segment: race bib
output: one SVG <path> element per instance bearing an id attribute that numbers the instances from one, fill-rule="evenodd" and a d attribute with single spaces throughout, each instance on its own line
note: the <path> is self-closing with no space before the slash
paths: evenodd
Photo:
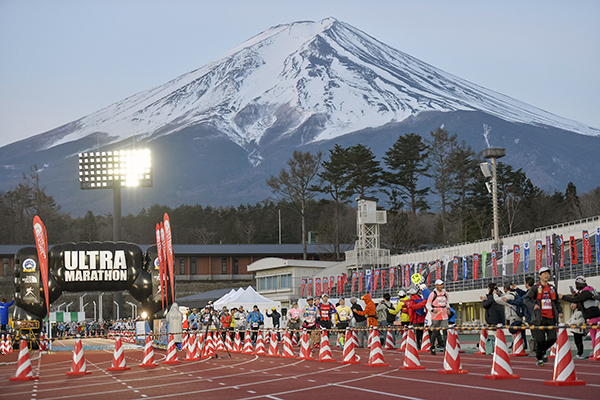
<path id="1" fill-rule="evenodd" d="M 345 321 L 346 320 L 348 315 L 345 311 L 341 311 L 339 314 L 340 318 L 341 321 Z"/>
<path id="2" fill-rule="evenodd" d="M 447 300 L 445 296 L 438 296 L 437 298 L 438 302 L 438 306 L 441 307 L 445 307 L 447 303 Z"/>
<path id="3" fill-rule="evenodd" d="M 541 302 L 542 306 L 542 310 L 552 310 L 552 306 L 551 299 L 542 299 Z"/>

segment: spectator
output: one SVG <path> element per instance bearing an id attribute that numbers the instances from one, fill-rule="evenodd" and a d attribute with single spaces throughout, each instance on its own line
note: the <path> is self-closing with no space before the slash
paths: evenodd
<path id="1" fill-rule="evenodd" d="M 199 316 L 198 316 L 196 308 L 192 308 L 192 312 L 187 319 L 189 328 L 193 330 L 197 330 L 199 327 L 199 323 L 198 325 L 199 320 Z"/>
<path id="2" fill-rule="evenodd" d="M 385 293 L 382 299 L 376 308 L 380 340 L 383 346 L 385 343 L 387 332 L 389 326 L 393 326 L 393 324 L 396 319 L 396 314 L 400 311 L 395 311 L 395 308 L 391 302 L 389 293 Z M 401 292 L 404 293 L 404 291 L 398 291 L 399 298 Z"/>
<path id="3" fill-rule="evenodd" d="M 365 343 L 367 339 L 367 334 L 366 330 L 367 318 L 362 314 L 357 313 L 363 311 L 362 307 L 357 302 L 358 300 L 353 296 L 350 301 L 352 305 L 351 309 L 353 313 L 354 326 L 357 330 L 358 347 L 363 348 L 365 347 Z"/>
<path id="4" fill-rule="evenodd" d="M 298 309 L 298 303 L 293 303 L 292 308 L 289 309 L 287 313 L 287 327 L 291 330 L 291 334 L 297 337 L 300 329 L 300 323 L 302 314 L 302 310 Z"/>
<path id="5" fill-rule="evenodd" d="M 278 329 L 280 328 L 280 324 L 281 314 L 277 311 L 276 307 L 273 307 L 270 314 L 267 310 L 266 315 L 266 316 L 271 318 L 272 320 L 274 329 Z"/>
<path id="6" fill-rule="evenodd" d="M 7 299 L 3 297 L 0 303 L 0 331 L 5 331 L 7 330 L 8 320 L 9 320 L 8 315 L 8 308 L 14 304 L 14 296 L 9 304 L 8 302 L 7 304 Z"/>
<path id="7" fill-rule="evenodd" d="M 552 326 L 557 324 L 559 319 L 563 317 L 562 308 L 559 298 L 553 285 L 549 283 L 550 275 L 550 269 L 547 267 L 542 267 L 539 271 L 540 282 L 534 285 L 527 293 L 524 298 L 524 303 L 533 310 L 531 324 L 538 326 Z M 536 349 L 536 366 L 542 366 L 547 362 L 546 351 L 552 347 L 556 340 L 556 330 L 552 329 L 535 329 L 531 332 L 534 338 Z"/>
<path id="8" fill-rule="evenodd" d="M 448 328 L 448 316 L 447 309 L 449 305 L 449 298 L 448 294 L 443 287 L 444 283 L 440 278 L 435 281 L 435 290 L 431 292 L 428 298 L 426 307 L 431 313 L 432 318 L 431 325 L 432 328 Z M 430 336 L 431 344 L 431 354 L 435 356 L 436 352 L 435 348 L 437 343 L 438 347 L 441 351 L 445 351 L 445 347 L 447 338 L 447 331 L 445 330 L 433 329 Z"/>
<path id="9" fill-rule="evenodd" d="M 584 350 L 583 341 L 584 333 L 583 329 L 579 328 L 568 329 L 568 331 L 573 334 L 575 344 L 577 349 L 577 353 L 573 358 L 581 360 L 586 358 L 583 355 Z M 582 313 L 578 308 L 578 303 L 571 303 L 571 308 L 572 312 L 571 317 L 566 323 L 568 325 L 574 325 L 586 323 Z"/>
<path id="10" fill-rule="evenodd" d="M 508 303 L 515 306 L 518 314 L 523 315 L 526 324 L 529 325 L 531 324 L 532 311 L 529 307 L 524 304 L 523 299 L 528 290 L 533 286 L 535 282 L 532 277 L 527 277 L 525 280 L 525 286 L 526 290 L 523 290 L 514 285 L 511 286 L 511 290 L 514 290 L 515 294 L 514 300 L 507 299 Z M 524 348 L 526 351 L 528 347 L 528 341 L 526 337 L 526 330 L 523 330 Z M 533 337 L 531 345 L 532 351 L 531 355 L 535 355 L 535 349 L 534 344 Z M 510 332 L 514 334 L 517 332 L 516 331 Z"/>
<path id="11" fill-rule="evenodd" d="M 254 304 L 253 311 L 249 313 L 246 321 L 251 331 L 251 339 L 253 343 L 255 343 L 260 326 L 264 324 L 264 316 L 260 312 L 258 306 Z"/>
<path id="12" fill-rule="evenodd" d="M 485 310 L 485 318 L 487 324 L 495 327 L 496 325 L 500 324 L 504 325 L 506 320 L 505 317 L 504 307 L 500 304 L 495 301 L 495 298 L 499 298 L 502 294 L 495 283 L 488 283 L 488 295 L 479 297 L 482 301 L 482 306 Z"/>
<path id="13" fill-rule="evenodd" d="M 353 312 L 356 315 L 365 316 L 367 319 L 367 324 L 368 328 L 377 328 L 378 324 L 376 307 L 369 294 L 365 294 L 362 299 L 365 303 L 365 310 L 363 311 L 358 310 L 354 309 Z"/>
<path id="14" fill-rule="evenodd" d="M 427 299 L 430 293 L 426 286 L 427 285 L 422 285 L 422 297 L 419 293 L 418 288 L 412 287 L 408 290 L 408 294 L 411 296 L 408 303 L 409 322 L 415 327 L 424 327 L 425 317 L 425 307 L 427 303 Z M 417 344 L 417 349 L 421 349 L 423 333 L 423 329 L 415 329 L 415 337 Z"/>
<path id="15" fill-rule="evenodd" d="M 242 305 L 241 304 L 234 314 L 235 324 L 236 329 L 240 331 L 240 335 L 242 340 L 244 339 L 244 335 L 246 330 L 246 323 L 248 314 L 247 313 Z"/>

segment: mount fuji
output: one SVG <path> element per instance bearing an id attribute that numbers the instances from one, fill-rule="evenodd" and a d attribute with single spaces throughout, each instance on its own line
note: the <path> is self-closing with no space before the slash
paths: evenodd
<path id="1" fill-rule="evenodd" d="M 34 164 L 38 166 L 42 183 L 64 209 L 81 216 L 88 209 L 98 213 L 111 211 L 110 191 L 79 191 L 77 157 L 80 152 L 148 147 L 152 150 L 154 162 L 154 188 L 123 192 L 123 210 L 133 212 L 156 203 L 174 206 L 185 204 L 235 205 L 259 201 L 272 195 L 264 180 L 282 168 L 294 149 L 306 151 L 327 150 L 336 143 L 345 146 L 363 142 L 380 157 L 402 133 L 415 132 L 424 136 L 441 125 L 478 151 L 490 146 L 506 147 L 507 156 L 503 161 L 523 169 L 535 184 L 543 188 L 563 191 L 569 181 L 573 181 L 581 192 L 598 186 L 597 172 L 599 168 L 600 130 L 550 113 L 454 76 L 382 43 L 350 25 L 332 18 L 316 22 L 303 21 L 273 27 L 248 40 L 221 57 L 162 85 L 134 95 L 80 119 L 30 138 L 0 148 L 0 189 L 10 190 Z"/>

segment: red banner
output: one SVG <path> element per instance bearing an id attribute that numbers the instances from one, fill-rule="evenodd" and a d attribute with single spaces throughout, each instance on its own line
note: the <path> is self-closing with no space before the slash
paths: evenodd
<path id="1" fill-rule="evenodd" d="M 46 228 L 40 217 L 36 215 L 33 220 L 33 230 L 36 246 L 40 271 L 42 279 L 43 286 L 48 318 L 50 318 L 49 305 L 48 271 L 48 248 Z"/>
<path id="2" fill-rule="evenodd" d="M 301 282 L 301 290 L 300 297 L 304 297 L 305 295 L 305 291 L 306 283 L 307 283 L 306 279 L 302 279 Z"/>
<path id="3" fill-rule="evenodd" d="M 337 277 L 337 289 L 336 293 L 339 295 L 343 294 L 343 278 L 341 275 Z"/>
<path id="4" fill-rule="evenodd" d="M 378 282 L 380 274 L 380 270 L 375 270 L 374 273 L 374 277 L 373 290 L 377 290 Z"/>
<path id="5" fill-rule="evenodd" d="M 459 261 L 458 257 L 454 257 L 453 260 L 453 279 L 456 283 L 457 280 L 458 274 Z"/>
<path id="6" fill-rule="evenodd" d="M 352 273 L 352 278 L 351 293 L 354 293 L 355 289 L 355 286 L 357 277 L 357 273 L 355 272 Z"/>
<path id="7" fill-rule="evenodd" d="M 476 280 L 478 279 L 478 273 L 480 260 L 478 254 L 473 254 L 473 279 Z"/>
<path id="8" fill-rule="evenodd" d="M 538 270 L 542 267 L 543 247 L 542 241 L 538 240 L 537 242 L 536 240 L 536 250 L 535 263 L 536 271 L 540 271 Z"/>
<path id="9" fill-rule="evenodd" d="M 363 273 L 364 272 L 360 271 L 358 273 L 358 290 L 360 294 L 363 290 Z"/>
<path id="10" fill-rule="evenodd" d="M 406 266 L 405 282 L 404 286 L 407 287 L 411 286 L 411 266 L 412 265 L 408 264 Z"/>
<path id="11" fill-rule="evenodd" d="M 438 260 L 436 262 L 436 280 L 438 279 L 442 279 L 442 271 L 441 262 L 442 261 Z"/>
<path id="12" fill-rule="evenodd" d="M 520 260 L 520 246 L 516 244 L 515 244 L 513 248 L 513 274 L 517 274 L 517 270 Z"/>
<path id="13" fill-rule="evenodd" d="M 165 233 L 166 255 L 169 274 L 170 283 L 171 289 L 172 303 L 176 302 L 175 301 L 175 293 L 174 286 L 175 282 L 174 273 L 174 256 L 172 238 L 172 231 L 169 217 L 167 213 L 165 213 L 163 219 Z"/>
<path id="14" fill-rule="evenodd" d="M 168 258 L 167 252 L 166 237 L 164 228 L 164 224 L 162 221 L 160 224 L 160 234 L 162 247 L 163 267 L 164 272 L 163 274 L 164 278 L 166 307 L 168 310 L 169 306 L 168 283 L 170 275 L 169 273 L 167 257 Z"/>
<path id="15" fill-rule="evenodd" d="M 394 267 L 390 267 L 390 289 L 392 289 L 394 285 L 395 277 L 395 272 L 396 268 Z"/>
<path id="16" fill-rule="evenodd" d="M 431 265 L 432 264 L 428 263 L 428 270 L 427 281 L 427 285 L 429 286 L 431 282 L 431 277 L 433 273 L 432 274 Z"/>
<path id="17" fill-rule="evenodd" d="M 589 234 L 587 230 L 584 230 L 582 235 L 583 239 L 582 245 L 583 251 L 583 263 L 586 264 L 590 264 L 591 262 L 591 246 L 590 241 Z"/>
<path id="18" fill-rule="evenodd" d="M 157 255 L 159 263 L 159 272 L 160 284 L 161 300 L 163 314 L 165 309 L 165 273 L 163 251 L 163 242 L 161 238 L 161 232 L 160 225 L 158 222 L 156 225 L 156 235 Z"/>
<path id="19" fill-rule="evenodd" d="M 314 279 L 310 278 L 308 280 L 308 296 L 312 296 L 313 290 L 313 280 Z"/>
<path id="20" fill-rule="evenodd" d="M 498 273 L 497 254 L 497 250 L 492 250 L 492 256 L 491 254 L 492 260 L 492 271 L 493 277 L 498 277 Z"/>
<path id="21" fill-rule="evenodd" d="M 385 270 L 381 270 L 381 285 L 382 289 L 386 290 L 385 289 L 385 278 L 386 272 Z"/>
<path id="22" fill-rule="evenodd" d="M 326 294 L 328 295 L 330 294 L 329 289 L 329 282 L 327 277 L 324 277 L 322 281 L 322 294 Z"/>
<path id="23" fill-rule="evenodd" d="M 333 287 L 335 283 L 335 278 L 334 276 L 330 276 L 329 281 L 329 290 L 332 291 L 333 289 Z"/>
<path id="24" fill-rule="evenodd" d="M 321 282 L 321 278 L 316 278 L 315 281 L 315 296 L 320 297 L 321 295 L 321 288 L 322 290 Z"/>

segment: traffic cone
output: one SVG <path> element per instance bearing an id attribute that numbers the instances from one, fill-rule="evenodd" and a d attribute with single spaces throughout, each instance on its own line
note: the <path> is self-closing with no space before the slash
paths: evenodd
<path id="1" fill-rule="evenodd" d="M 488 333 L 486 329 L 481 329 L 479 343 L 479 351 L 474 353 L 476 355 L 486 355 L 486 350 L 485 345 L 487 341 L 488 337 Z"/>
<path id="2" fill-rule="evenodd" d="M 284 358 L 295 358 L 295 356 L 293 350 L 292 343 L 289 331 L 286 331 L 283 337 L 283 347 L 281 357 Z"/>
<path id="3" fill-rule="evenodd" d="M 328 337 L 328 333 L 327 330 L 323 330 L 322 333 L 321 337 L 320 346 L 319 357 L 317 361 L 322 362 L 333 362 L 337 361 L 332 358 L 332 357 L 330 345 Z"/>
<path id="4" fill-rule="evenodd" d="M 0 340 L 0 354 L 4 355 L 8 353 L 7 349 L 5 349 L 5 337 L 3 334 Z"/>
<path id="5" fill-rule="evenodd" d="M 169 334 L 169 338 L 167 350 L 167 356 L 166 360 L 161 363 L 166 364 L 176 364 L 181 362 L 179 360 L 178 362 L 177 352 L 177 348 L 175 343 L 173 334 Z"/>
<path id="6" fill-rule="evenodd" d="M 512 353 L 508 356 L 512 357 L 516 357 L 517 356 L 521 357 L 523 356 L 527 356 L 527 355 L 524 350 L 524 332 L 523 330 L 519 330 L 514 336 L 513 346 Z"/>
<path id="7" fill-rule="evenodd" d="M 11 337 L 10 333 L 9 335 L 8 333 L 7 338 L 5 344 L 5 350 L 8 350 L 8 354 L 14 353 L 13 352 L 13 345 Z"/>
<path id="8" fill-rule="evenodd" d="M 188 338 L 188 342 L 186 352 L 186 358 L 184 358 L 184 361 L 197 361 L 200 359 L 198 355 L 197 346 L 197 335 L 195 334 L 189 334 Z"/>
<path id="9" fill-rule="evenodd" d="M 556 341 L 552 347 L 551 346 L 550 352 L 550 356 L 549 354 L 548 358 L 555 358 L 557 350 L 557 345 Z"/>
<path id="10" fill-rule="evenodd" d="M 353 335 L 352 331 L 348 328 L 346 328 L 346 332 L 345 341 L 343 352 L 343 361 L 339 362 L 341 364 L 361 364 L 357 359 L 355 352 L 355 349 L 357 346 L 353 339 Z"/>
<path id="11" fill-rule="evenodd" d="M 594 346 L 590 355 L 589 360 L 598 361 L 600 361 L 600 330 L 597 330 Z M 12 344 L 10 347 L 12 351 Z"/>
<path id="12" fill-rule="evenodd" d="M 445 351 L 444 358 L 443 370 L 436 371 L 441 374 L 457 374 L 468 373 L 468 371 L 462 369 L 459 350 L 457 345 L 456 340 L 457 335 L 453 329 L 448 329 L 447 340 Z"/>
<path id="13" fill-rule="evenodd" d="M 466 353 L 464 352 L 466 351 L 462 350 L 458 334 L 456 336 L 457 345 L 459 350 L 459 353 Z"/>
<path id="14" fill-rule="evenodd" d="M 369 349 L 373 346 L 374 341 L 379 341 L 379 337 L 377 333 L 376 335 L 376 329 L 373 329 L 369 328 L 368 343 L 367 345 Z"/>
<path id="15" fill-rule="evenodd" d="M 405 351 L 406 349 L 407 343 L 408 331 L 407 330 L 403 330 L 401 345 L 399 351 Z"/>
<path id="16" fill-rule="evenodd" d="M 155 362 L 153 344 L 152 336 L 147 334 L 146 338 L 142 363 L 137 366 L 142 367 L 156 367 L 157 365 Z"/>
<path id="17" fill-rule="evenodd" d="M 298 339 L 297 334 L 296 332 L 292 332 L 291 336 L 292 346 L 299 346 L 299 342 Z"/>
<path id="18" fill-rule="evenodd" d="M 186 353 L 187 353 L 189 343 L 188 342 L 188 341 L 191 336 L 192 335 L 188 335 L 188 333 L 183 333 L 182 340 L 181 350 Z"/>
<path id="19" fill-rule="evenodd" d="M 401 370 L 421 370 L 426 368 L 421 365 L 417 349 L 414 330 L 409 330 L 407 334 L 407 342 L 403 366 L 398 368 Z"/>
<path id="20" fill-rule="evenodd" d="M 387 333 L 386 338 L 385 349 L 388 350 L 396 350 L 393 334 L 391 330 L 388 330 Z"/>
<path id="21" fill-rule="evenodd" d="M 306 330 L 304 330 L 301 336 L 300 342 L 301 344 L 300 356 L 297 358 L 300 360 L 314 360 L 315 358 L 311 356 L 311 353 L 309 341 L 308 334 Z"/>
<path id="22" fill-rule="evenodd" d="M 429 331 L 428 329 L 424 329 L 424 331 L 422 339 L 421 350 L 419 350 L 419 352 L 426 353 L 426 352 L 430 352 L 431 348 L 431 344 L 430 340 Z"/>
<path id="23" fill-rule="evenodd" d="M 274 330 L 271 335 L 271 339 L 270 339 L 268 356 L 271 357 L 278 357 L 280 356 L 278 350 L 278 341 L 277 334 Z"/>
<path id="24" fill-rule="evenodd" d="M 108 371 L 120 371 L 129 370 L 132 368 L 127 367 L 122 345 L 122 341 L 119 335 L 116 340 L 113 354 L 112 367 L 107 368 Z"/>
<path id="25" fill-rule="evenodd" d="M 202 333 L 201 332 L 197 338 L 196 348 L 196 352 L 195 357 L 197 358 L 201 358 L 203 347 L 205 344 L 204 337 L 206 336 Z"/>
<path id="26" fill-rule="evenodd" d="M 253 354 L 253 348 L 250 336 L 250 332 L 246 331 L 245 335 L 245 339 L 243 348 L 242 353 L 245 354 Z"/>
<path id="27" fill-rule="evenodd" d="M 66 373 L 66 375 L 81 375 L 92 374 L 89 371 L 88 373 L 85 359 L 83 350 L 81 340 L 80 338 L 76 338 L 75 346 L 74 347 L 71 371 Z"/>
<path id="28" fill-rule="evenodd" d="M 225 345 L 224 345 L 223 341 L 222 336 L 220 333 L 216 333 L 217 338 L 216 339 L 216 351 L 226 351 Z"/>
<path id="29" fill-rule="evenodd" d="M 263 338 L 260 332 L 257 335 L 257 341 L 254 353 L 252 354 L 259 355 L 266 355 L 266 353 Z"/>
<path id="30" fill-rule="evenodd" d="M 519 375 L 513 374 L 508 354 L 508 350 L 503 329 L 499 327 L 496 331 L 495 347 L 491 372 L 490 375 L 483 376 L 488 379 L 519 379 Z"/>
<path id="31" fill-rule="evenodd" d="M 566 386 L 585 385 L 585 381 L 577 380 L 570 346 L 567 332 L 563 323 L 561 323 L 558 329 L 557 346 L 557 355 L 554 362 L 553 381 L 544 381 L 544 385 L 557 386 Z"/>
<path id="32" fill-rule="evenodd" d="M 19 381 L 32 380 L 36 380 L 39 378 L 33 376 L 31 364 L 29 356 L 29 351 L 26 339 L 22 339 L 20 344 L 20 348 L 17 367 L 15 377 L 9 378 L 10 381 Z"/>
<path id="33" fill-rule="evenodd" d="M 213 337 L 213 332 L 208 332 L 210 333 L 207 333 L 206 337 L 202 351 L 201 359 L 206 359 L 215 356 L 215 349 Z"/>
<path id="34" fill-rule="evenodd" d="M 231 352 L 236 353 L 241 353 L 242 351 L 241 339 L 240 336 L 239 331 L 236 331 L 234 340 L 233 349 Z"/>
<path id="35" fill-rule="evenodd" d="M 384 363 L 383 350 L 382 352 L 381 344 L 379 340 L 378 330 L 376 328 L 372 330 L 374 340 L 370 340 L 371 345 L 370 349 L 369 362 L 364 366 L 373 367 L 388 367 L 389 364 Z"/>

